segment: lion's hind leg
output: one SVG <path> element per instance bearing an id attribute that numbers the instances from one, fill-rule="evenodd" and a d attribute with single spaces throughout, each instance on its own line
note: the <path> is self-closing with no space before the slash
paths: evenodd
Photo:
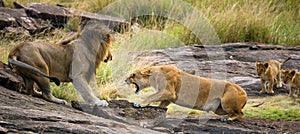
<path id="1" fill-rule="evenodd" d="M 45 100 L 53 102 L 60 104 L 67 104 L 67 102 L 65 100 L 59 99 L 52 95 L 49 82 L 50 82 L 49 79 L 42 77 L 38 77 L 40 78 L 35 79 L 35 81 L 41 89 L 42 91 L 42 96 Z"/>
<path id="2" fill-rule="evenodd" d="M 42 97 L 42 94 L 34 90 L 34 86 L 32 85 L 34 85 L 34 81 L 25 77 L 23 77 L 23 81 L 24 79 L 26 93 L 32 96 L 38 97 Z"/>

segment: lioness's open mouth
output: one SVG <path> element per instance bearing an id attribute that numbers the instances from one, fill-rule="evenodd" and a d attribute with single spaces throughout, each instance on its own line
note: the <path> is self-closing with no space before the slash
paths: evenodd
<path id="1" fill-rule="evenodd" d="M 140 90 L 140 88 L 138 84 L 136 83 L 131 83 L 135 85 L 136 89 L 135 94 L 138 94 Z"/>

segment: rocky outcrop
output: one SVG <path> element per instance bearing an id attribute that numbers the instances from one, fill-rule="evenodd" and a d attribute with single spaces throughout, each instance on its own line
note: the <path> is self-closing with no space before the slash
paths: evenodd
<path id="1" fill-rule="evenodd" d="M 155 65 L 161 65 L 168 64 L 175 65 L 182 70 L 186 70 L 195 71 L 195 74 L 199 76 L 216 78 L 234 82 L 240 85 L 247 90 L 249 96 L 256 96 L 261 87 L 260 84 L 260 78 L 256 74 L 256 70 L 255 61 L 261 61 L 274 60 L 283 61 L 289 57 L 293 59 L 285 63 L 282 67 L 282 69 L 300 69 L 300 47 L 288 47 L 273 45 L 267 45 L 251 43 L 231 43 L 215 46 L 195 45 L 179 47 L 170 48 L 162 50 L 158 50 L 146 51 L 139 53 L 134 59 L 135 62 L 143 63 Z M 288 92 L 284 89 L 280 90 L 275 91 L 275 94 L 280 93 L 284 93 Z"/>
<path id="2" fill-rule="evenodd" d="M 0 62 L 0 99 L 1 97 L 0 106 L 0 132 L 36 132 L 34 133 L 43 132 L 53 132 L 58 133 L 62 132 L 73 133 L 97 133 L 102 131 L 95 129 L 98 127 L 91 127 L 85 128 L 82 126 L 95 124 L 93 121 L 81 120 L 81 118 L 86 119 L 86 114 L 73 116 L 78 116 L 77 119 L 69 116 L 72 116 L 71 112 L 77 109 L 86 113 L 97 116 L 104 118 L 109 122 L 102 122 L 101 118 L 99 119 L 98 123 L 104 125 L 104 128 L 109 126 L 113 121 L 108 120 L 114 120 L 116 124 L 121 123 L 125 126 L 129 124 L 145 127 L 153 127 L 163 121 L 166 117 L 166 109 L 148 106 L 149 107 L 137 108 L 132 105 L 134 104 L 124 100 L 115 100 L 109 101 L 109 107 L 99 107 L 81 102 L 73 101 L 71 106 L 75 108 L 57 105 L 58 109 L 55 108 L 55 104 L 48 102 L 44 102 L 44 100 L 31 97 L 31 96 L 20 94 L 18 92 L 24 92 L 24 83 L 21 77 L 16 74 L 4 63 Z M 108 133 L 117 132 L 118 128 L 107 131 Z M 43 126 L 40 128 L 29 128 L 34 126 L 37 127 Z M 16 91 L 16 92 L 7 91 L 8 89 Z M 64 126 L 61 126 L 54 123 L 55 122 Z M 37 86 L 34 87 L 39 91 Z M 61 117 L 67 115 L 69 117 Z M 48 122 L 52 122 L 52 124 L 48 124 Z M 79 126 L 84 128 L 76 128 Z M 66 120 L 65 122 L 60 120 Z M 79 111 L 74 112 L 78 113 Z"/>
<path id="3" fill-rule="evenodd" d="M 3 0 L 0 0 L 0 7 L 5 7 Z"/>
<path id="4" fill-rule="evenodd" d="M 45 101 L 42 99 L 22 94 L 17 93 L 13 91 L 6 89 L 0 86 L 0 133 L 76 133 L 80 134 L 85 133 L 111 133 L 109 134 L 118 133 L 159 133 L 159 132 L 132 125 L 125 123 L 118 122 L 110 119 L 107 119 L 82 112 L 71 107 L 70 106 L 58 105 L 57 104 Z"/>
<path id="5" fill-rule="evenodd" d="M 61 6 L 52 5 L 37 3 L 30 3 L 27 7 L 20 4 L 16 2 L 14 2 L 15 9 L 4 7 L 0 7 L 0 30 L 4 30 L 4 32 L 8 32 L 13 33 L 19 32 L 20 34 L 27 35 L 59 27 L 63 27 L 71 17 L 76 17 L 80 18 L 80 23 L 83 27 L 88 21 L 96 21 L 102 23 L 106 25 L 110 28 L 116 30 L 121 28 L 119 27 L 124 27 L 127 25 L 125 20 L 111 16 L 88 12 L 79 10 L 72 8 L 68 8 Z"/>
<path id="6" fill-rule="evenodd" d="M 8 89 L 21 92 L 24 88 L 24 84 L 23 79 L 12 71 L 9 66 L 5 64 L 2 62 L 0 62 L 0 86 L 2 86 Z"/>
<path id="7" fill-rule="evenodd" d="M 298 133 L 299 122 L 286 121 L 283 126 L 283 121 L 268 121 L 256 119 L 255 120 L 247 118 L 239 121 L 226 123 L 219 121 L 218 117 L 210 116 L 202 119 L 194 118 L 165 118 L 164 109 L 154 108 L 134 108 L 130 102 L 122 100 L 115 101 L 110 101 L 110 107 L 106 108 L 95 107 L 84 103 L 72 103 L 76 110 L 70 106 L 59 105 L 46 101 L 42 99 L 18 93 L 14 90 L 22 88 L 22 84 L 21 79 L 12 72 L 8 66 L 0 63 L 0 133 L 100 133 L 157 133 L 161 132 L 172 133 L 176 132 L 193 133 L 205 132 L 216 133 L 226 132 L 231 133 L 281 133 L 285 132 L 290 133 Z M 265 45 L 249 43 L 234 43 L 217 46 L 202 46 L 196 45 L 170 48 L 162 50 L 143 51 L 134 57 L 134 61 L 152 63 L 153 65 L 172 64 L 181 69 L 193 72 L 197 75 L 207 77 L 223 79 L 234 82 L 244 87 L 250 97 L 257 96 L 263 96 L 258 93 L 260 87 L 260 82 L 259 78 L 256 74 L 255 61 L 264 61 L 273 59 L 282 61 L 289 57 L 293 58 L 282 66 L 283 69 L 300 69 L 299 55 L 300 47 L 288 47 L 272 45 Z M 282 93 L 288 94 L 284 88 L 275 90 L 275 95 Z M 152 130 L 143 128 L 138 126 L 148 127 L 156 126 Z"/>

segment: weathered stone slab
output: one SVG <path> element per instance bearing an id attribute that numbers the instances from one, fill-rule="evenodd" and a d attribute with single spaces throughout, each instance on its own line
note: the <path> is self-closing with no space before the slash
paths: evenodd
<path id="1" fill-rule="evenodd" d="M 20 92 L 21 91 L 24 89 L 24 83 L 22 78 L 13 72 L 11 70 L 8 65 L 4 64 L 5 63 L 0 62 L 0 86 L 2 86 L 8 89 L 18 91 Z"/>
<path id="2" fill-rule="evenodd" d="M 5 5 L 3 1 L 4 0 L 0 0 L 0 7 L 5 7 Z"/>
<path id="3" fill-rule="evenodd" d="M 63 27 L 66 23 L 70 17 L 78 17 L 82 19 L 83 23 L 90 20 L 95 21 L 102 22 L 100 23 L 106 24 L 111 28 L 113 28 L 118 25 L 123 24 L 125 24 L 125 20 L 118 18 L 110 16 L 93 13 L 88 12 L 79 10 L 72 8 L 68 8 L 61 6 L 50 5 L 46 4 L 36 3 L 32 3 L 27 7 L 25 7 L 26 12 L 30 17 L 41 18 L 45 20 L 49 20 L 56 27 Z"/>
<path id="4" fill-rule="evenodd" d="M 45 29 L 49 29 L 53 26 L 51 24 L 44 20 L 37 18 L 37 19 L 29 17 L 27 15 L 24 9 L 13 9 L 0 7 L 0 14 L 2 14 L 0 17 L 0 25 L 1 23 L 0 29 L 3 29 L 7 27 L 22 27 L 27 30 L 31 33 L 39 32 L 45 30 Z"/>
<path id="5" fill-rule="evenodd" d="M 15 9 L 6 8 L 0 6 L 0 31 L 8 27 L 16 28 L 18 27 L 22 27 L 27 30 L 30 34 L 50 29 L 54 27 L 64 27 L 68 20 L 72 17 L 77 17 L 81 19 L 80 25 L 85 25 L 89 21 L 91 21 L 105 24 L 110 28 L 117 31 L 121 28 L 125 28 L 128 24 L 122 19 L 110 16 L 78 10 L 73 8 L 68 8 L 61 6 L 52 5 L 37 3 L 32 3 L 28 5 L 28 7 L 22 5 L 16 2 L 14 2 Z M 5 32 L 10 32 L 10 30 L 6 30 Z M 26 34 L 26 32 L 23 33 Z"/>
<path id="6" fill-rule="evenodd" d="M 42 99 L 18 93 L 4 88 L 0 85 L 0 133 L 51 133 L 64 133 L 81 134 L 85 133 L 94 134 L 110 133 L 108 134 L 131 133 L 161 133 L 156 131 L 155 131 L 124 123 L 119 122 L 85 113 L 75 109 L 71 108 L 70 106 L 60 105 L 54 103 L 48 102 Z"/>

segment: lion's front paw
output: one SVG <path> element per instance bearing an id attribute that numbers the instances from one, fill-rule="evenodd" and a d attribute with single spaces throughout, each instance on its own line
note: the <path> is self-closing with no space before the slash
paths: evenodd
<path id="1" fill-rule="evenodd" d="M 95 105 L 100 106 L 108 106 L 109 105 L 107 101 L 105 100 L 98 100 L 95 104 Z"/>

